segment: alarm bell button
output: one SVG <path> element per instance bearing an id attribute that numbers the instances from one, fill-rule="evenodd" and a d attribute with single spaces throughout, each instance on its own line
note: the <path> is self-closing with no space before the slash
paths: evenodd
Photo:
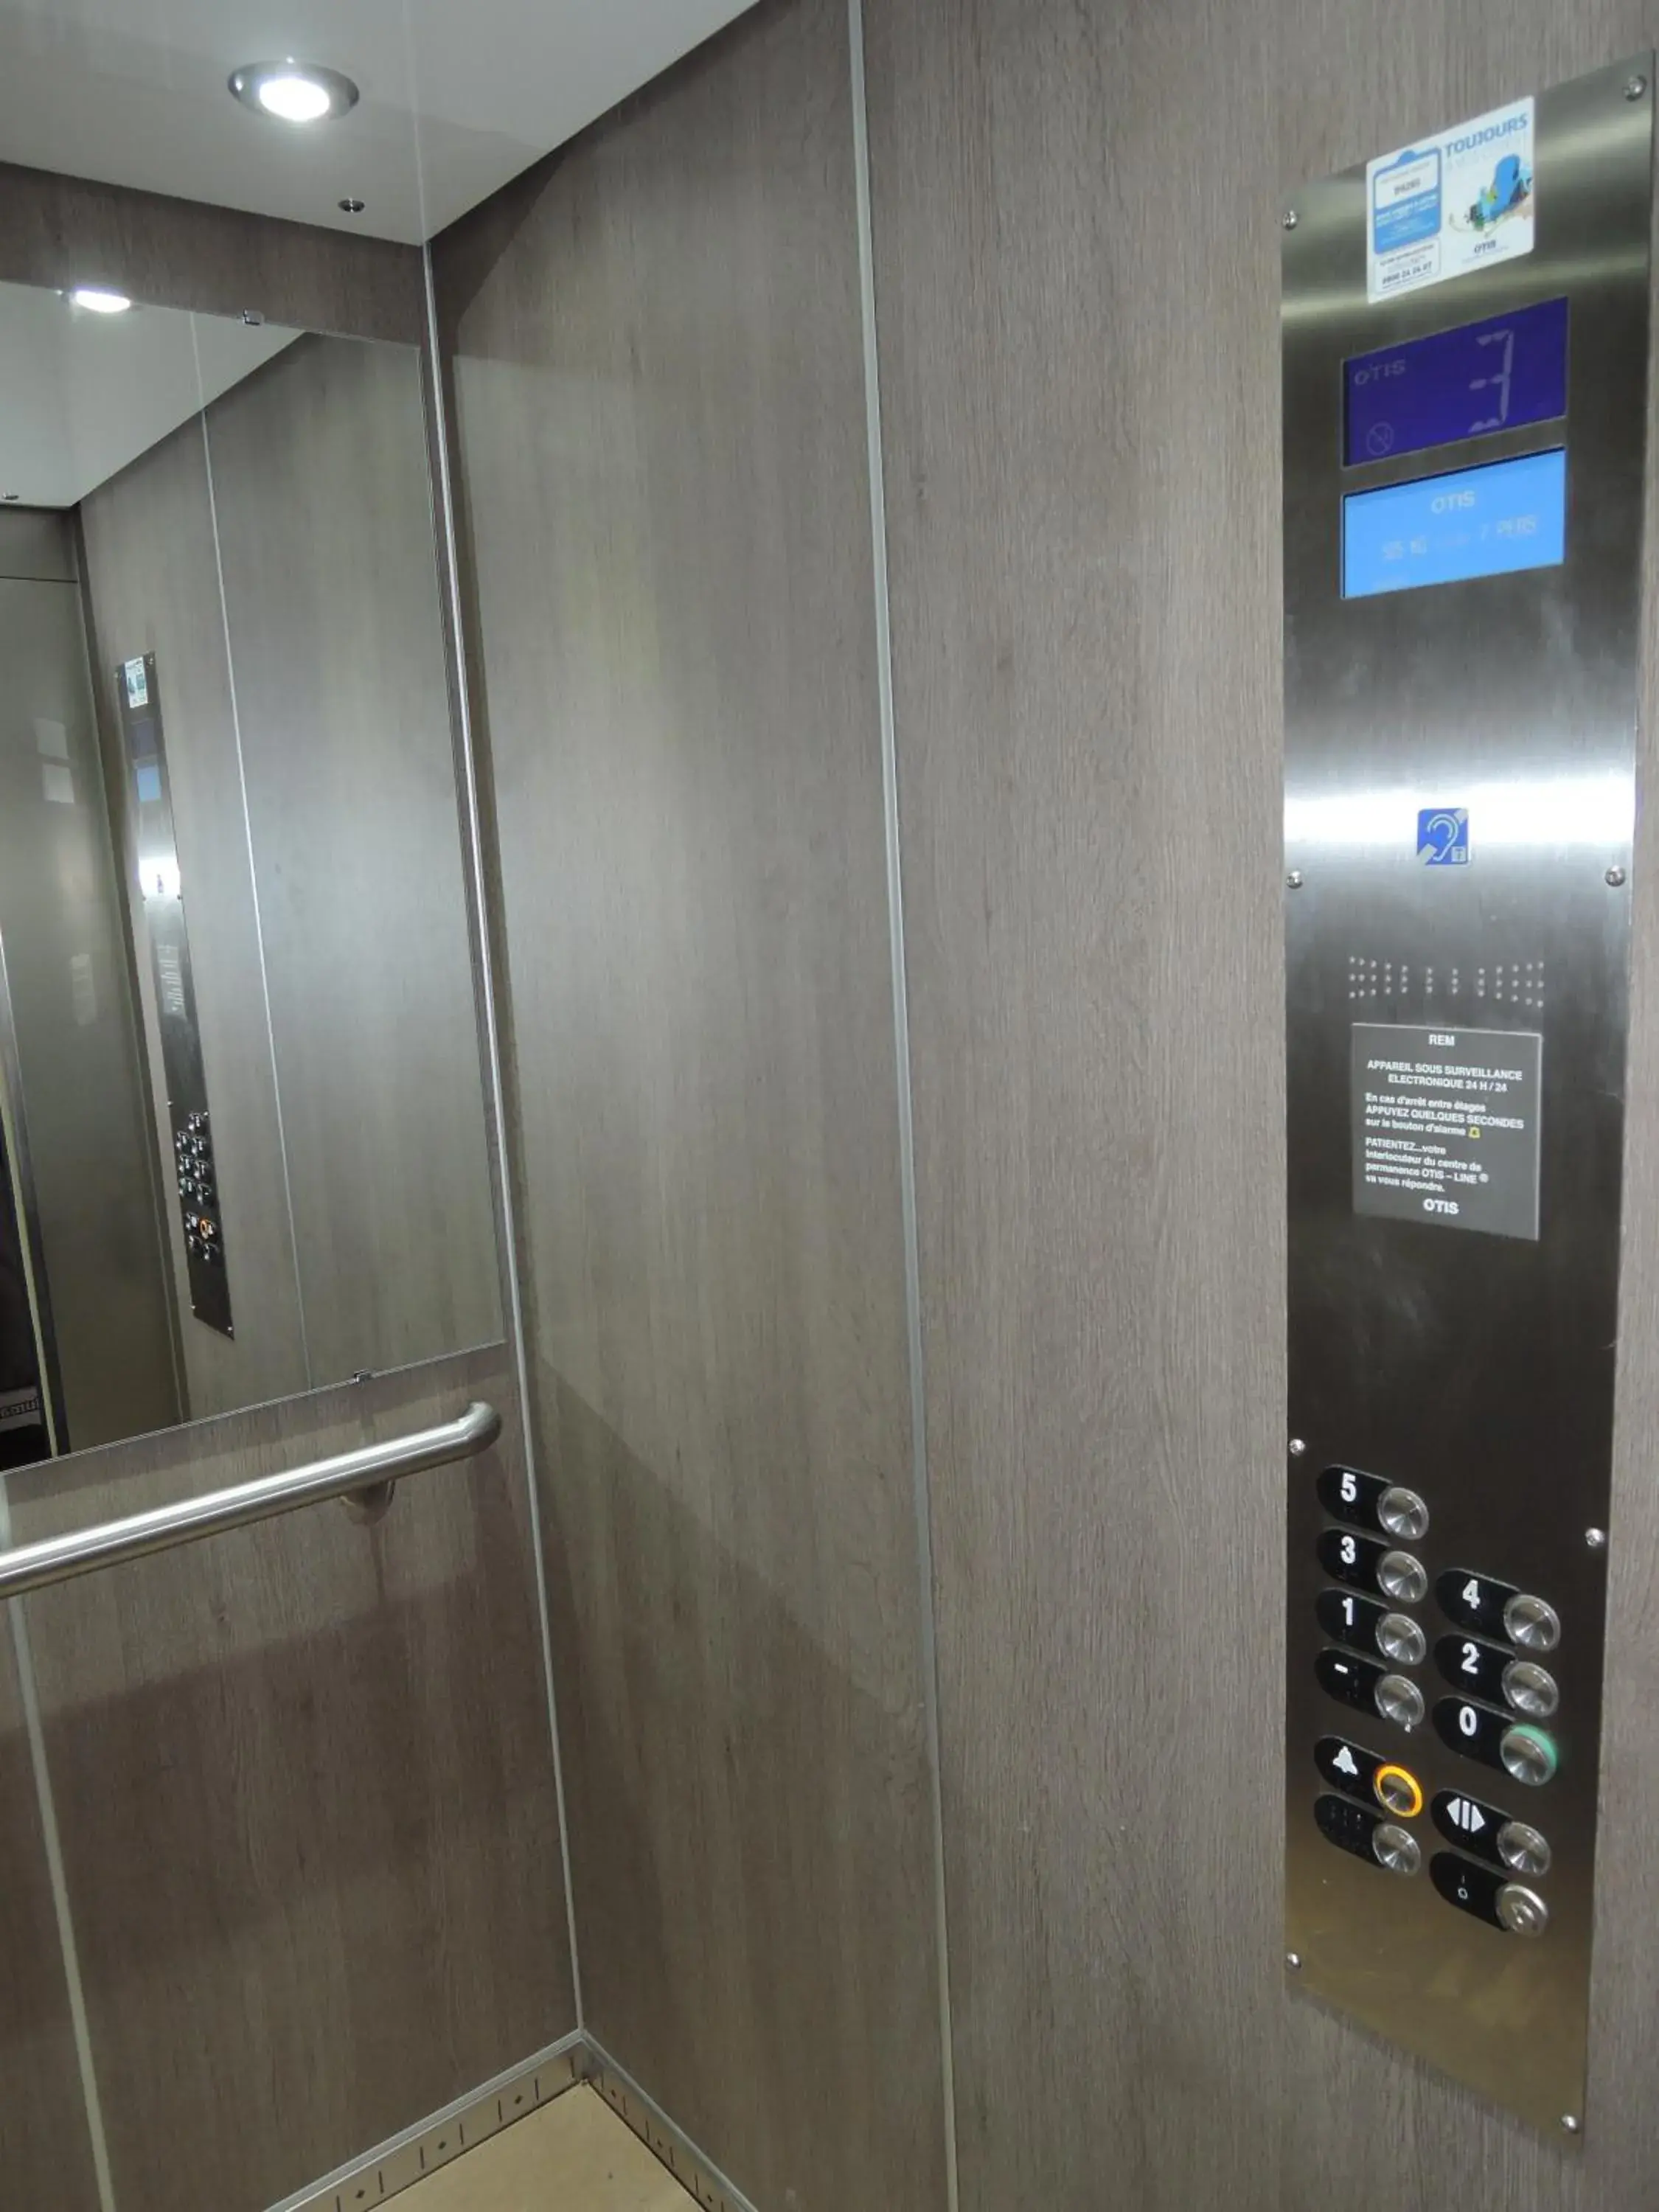
<path id="1" fill-rule="evenodd" d="M 1389 1811 L 1402 1819 L 1414 1819 L 1421 1813 L 1425 1800 L 1422 1787 L 1415 1776 L 1400 1765 L 1388 1764 L 1379 1767 L 1373 1779 L 1373 1787 L 1376 1800 Z"/>

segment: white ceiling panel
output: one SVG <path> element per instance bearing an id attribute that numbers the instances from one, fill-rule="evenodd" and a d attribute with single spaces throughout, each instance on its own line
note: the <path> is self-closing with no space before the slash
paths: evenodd
<path id="1" fill-rule="evenodd" d="M 0 0 L 0 160 L 413 243 L 432 235 L 744 10 L 750 0 Z M 360 86 L 360 104 L 339 119 L 299 128 L 252 112 L 232 98 L 226 83 L 235 67 L 290 55 L 342 70 Z M 362 199 L 361 216 L 340 212 L 341 198 Z"/>

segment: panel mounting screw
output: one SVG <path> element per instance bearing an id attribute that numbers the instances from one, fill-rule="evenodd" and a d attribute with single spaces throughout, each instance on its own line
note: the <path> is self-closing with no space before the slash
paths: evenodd
<path id="1" fill-rule="evenodd" d="M 358 215 L 365 210 L 366 203 L 360 198 L 349 196 L 340 199 L 337 204 L 340 211 L 350 215 Z"/>
<path id="2" fill-rule="evenodd" d="M 1626 881 L 1626 872 L 1622 866 L 1615 864 L 1608 867 L 1605 872 L 1605 879 L 1609 887 L 1617 888 L 1622 886 Z"/>
<path id="3" fill-rule="evenodd" d="M 1604 1548 L 1607 1543 L 1607 1533 L 1599 1528 L 1589 1528 L 1585 1533 L 1585 1542 L 1588 1547 L 1593 1550 L 1599 1550 Z"/>
<path id="4" fill-rule="evenodd" d="M 1291 1456 L 1298 1457 L 1305 1454 L 1306 1447 L 1304 1439 L 1294 1437 L 1289 1439 L 1288 1449 Z"/>
<path id="5" fill-rule="evenodd" d="M 1634 73 L 1627 81 L 1624 88 L 1624 95 L 1627 100 L 1634 101 L 1642 98 L 1647 88 L 1647 81 L 1644 76 Z"/>
<path id="6" fill-rule="evenodd" d="M 1295 229 L 1298 223 L 1298 216 L 1294 209 L 1285 210 L 1282 219 L 1282 226 L 1285 230 L 1289 231 Z"/>
<path id="7" fill-rule="evenodd" d="M 1287 872 L 1285 881 L 1288 887 L 1293 890 L 1302 888 L 1304 880 L 1303 871 L 1293 869 Z"/>
<path id="8" fill-rule="evenodd" d="M 1562 2117 L 1560 2124 L 1564 2131 L 1571 2136 L 1579 2133 L 1581 2124 L 1577 2116 L 1573 2114 L 1566 2114 Z"/>
<path id="9" fill-rule="evenodd" d="M 1300 1971 L 1303 1964 L 1301 1955 L 1294 1951 L 1286 1953 L 1285 1963 L 1288 1970 L 1294 1972 Z"/>

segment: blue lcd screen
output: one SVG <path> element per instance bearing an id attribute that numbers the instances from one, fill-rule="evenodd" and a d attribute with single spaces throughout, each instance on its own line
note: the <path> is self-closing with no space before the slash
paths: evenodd
<path id="1" fill-rule="evenodd" d="M 1559 448 L 1346 496 L 1343 502 L 1343 595 L 1352 599 L 1558 565 L 1565 560 L 1566 479 L 1565 453 Z"/>
<path id="2" fill-rule="evenodd" d="M 1559 298 L 1349 359 L 1345 364 L 1345 464 L 1349 466 L 1415 452 L 1488 432 L 1556 419 L 1566 414 L 1569 302 Z"/>

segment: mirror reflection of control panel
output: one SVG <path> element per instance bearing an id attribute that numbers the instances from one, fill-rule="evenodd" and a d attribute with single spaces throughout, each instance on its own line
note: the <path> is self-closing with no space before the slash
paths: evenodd
<path id="1" fill-rule="evenodd" d="M 1648 55 L 1412 142 L 1294 195 L 1284 224 L 1287 1303 L 1286 1981 L 1571 2147 L 1595 2122 L 1587 2067 L 1613 1415 L 1647 416 L 1653 62 Z"/>
<path id="2" fill-rule="evenodd" d="M 224 1266 L 222 1221 L 219 1211 L 217 1184 L 208 1111 L 203 1109 L 188 1114 L 174 1131 L 175 1174 L 187 1251 L 191 1260 L 217 1269 Z"/>
<path id="3" fill-rule="evenodd" d="M 156 657 L 149 653 L 118 664 L 113 677 L 127 763 L 129 843 L 148 946 L 153 1011 L 165 1084 L 191 1314 L 226 1336 L 234 1336 L 222 1206 L 211 1131 L 181 874 L 177 851 Z"/>

